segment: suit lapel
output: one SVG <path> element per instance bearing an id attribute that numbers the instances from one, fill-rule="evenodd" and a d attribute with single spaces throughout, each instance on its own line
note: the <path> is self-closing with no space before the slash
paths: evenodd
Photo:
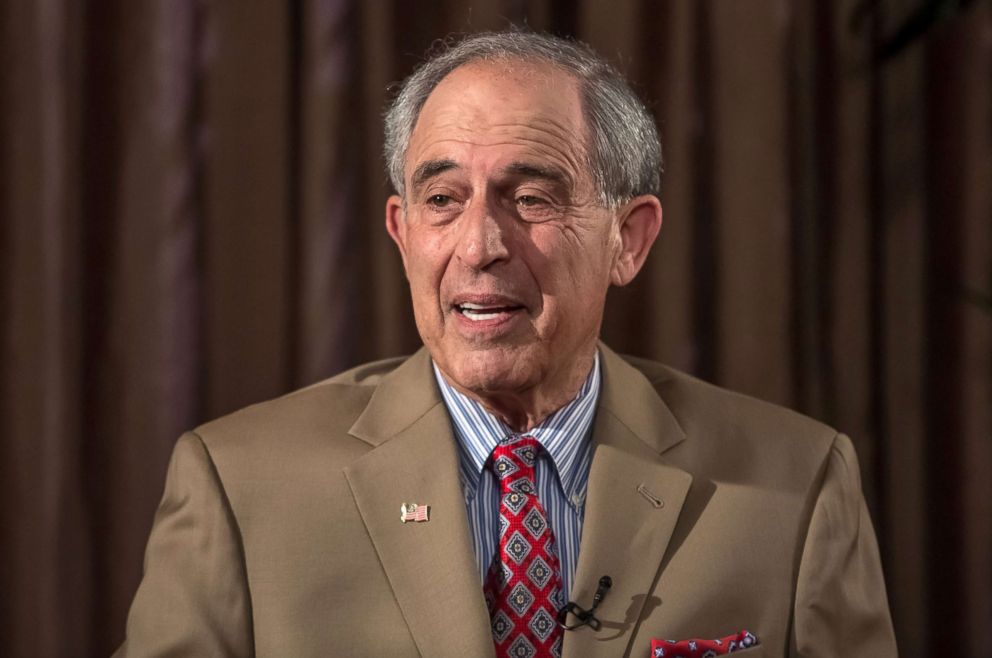
<path id="1" fill-rule="evenodd" d="M 429 355 L 424 349 L 382 380 L 368 406 L 350 432 L 376 447 L 344 470 L 353 496 L 421 655 L 460 655 L 485 656 L 493 654 L 492 636 L 472 546 L 458 472 L 457 450 L 449 419 L 432 378 Z M 430 505 L 430 521 L 417 523 L 400 523 L 400 506 L 404 501 Z"/>
<path id="2" fill-rule="evenodd" d="M 601 575 L 610 575 L 614 584 L 596 612 L 603 625 L 597 633 L 586 627 L 565 634 L 564 657 L 628 655 L 644 607 L 657 605 L 659 601 L 649 600 L 664 555 L 692 480 L 688 473 L 664 463 L 659 454 L 684 440 L 685 436 L 671 412 L 645 377 L 602 344 L 603 386 L 593 434 L 594 445 L 578 564 L 570 599 L 585 607 L 590 606 Z"/>

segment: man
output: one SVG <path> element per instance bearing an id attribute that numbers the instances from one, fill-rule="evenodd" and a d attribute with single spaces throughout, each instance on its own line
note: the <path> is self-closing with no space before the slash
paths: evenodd
<path id="1" fill-rule="evenodd" d="M 663 220 L 657 193 L 661 151 L 651 118 L 617 73 L 582 45 L 534 34 L 509 33 L 472 36 L 428 62 L 407 80 L 387 116 L 387 161 L 397 194 L 386 202 L 386 225 L 402 256 L 424 349 L 410 358 L 369 364 L 304 390 L 212 422 L 179 439 L 147 551 L 145 576 L 132 606 L 122 655 L 614 656 L 693 655 L 747 647 L 756 656 L 891 656 L 895 650 L 875 540 L 860 489 L 856 459 L 849 441 L 829 428 L 791 412 L 713 387 L 658 364 L 620 358 L 598 340 L 607 288 L 631 282 L 644 262 Z"/>

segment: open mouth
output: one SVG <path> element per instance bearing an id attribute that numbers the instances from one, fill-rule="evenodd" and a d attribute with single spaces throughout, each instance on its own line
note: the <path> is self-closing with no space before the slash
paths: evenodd
<path id="1" fill-rule="evenodd" d="M 521 309 L 523 306 L 515 305 L 487 305 L 464 302 L 455 305 L 455 309 L 467 319 L 478 322 L 497 319 L 504 315 Z"/>

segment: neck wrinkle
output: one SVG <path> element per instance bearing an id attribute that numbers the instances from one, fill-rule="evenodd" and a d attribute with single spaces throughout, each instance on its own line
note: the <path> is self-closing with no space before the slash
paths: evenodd
<path id="1" fill-rule="evenodd" d="M 524 433 L 532 431 L 557 411 L 568 404 L 577 397 L 592 371 L 596 354 L 594 345 L 592 353 L 580 360 L 586 365 L 573 371 L 573 381 L 569 382 L 565 393 L 553 396 L 543 396 L 533 388 L 520 393 L 496 393 L 489 395 L 465 389 L 445 376 L 447 383 L 464 395 L 479 403 L 484 409 L 516 433 Z"/>

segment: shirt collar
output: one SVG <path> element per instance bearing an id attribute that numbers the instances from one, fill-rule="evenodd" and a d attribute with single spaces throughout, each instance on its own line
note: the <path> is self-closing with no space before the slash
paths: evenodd
<path id="1" fill-rule="evenodd" d="M 592 368 L 576 397 L 555 412 L 526 434 L 538 440 L 550 457 L 557 473 L 562 490 L 570 504 L 577 508 L 584 502 L 587 482 L 591 428 L 601 386 L 600 359 L 597 350 Z M 435 363 L 434 373 L 451 419 L 455 436 L 459 446 L 459 463 L 460 477 L 466 500 L 470 500 L 475 496 L 483 468 L 494 447 L 502 440 L 519 434 L 486 410 L 480 403 L 456 390 L 446 381 Z"/>

